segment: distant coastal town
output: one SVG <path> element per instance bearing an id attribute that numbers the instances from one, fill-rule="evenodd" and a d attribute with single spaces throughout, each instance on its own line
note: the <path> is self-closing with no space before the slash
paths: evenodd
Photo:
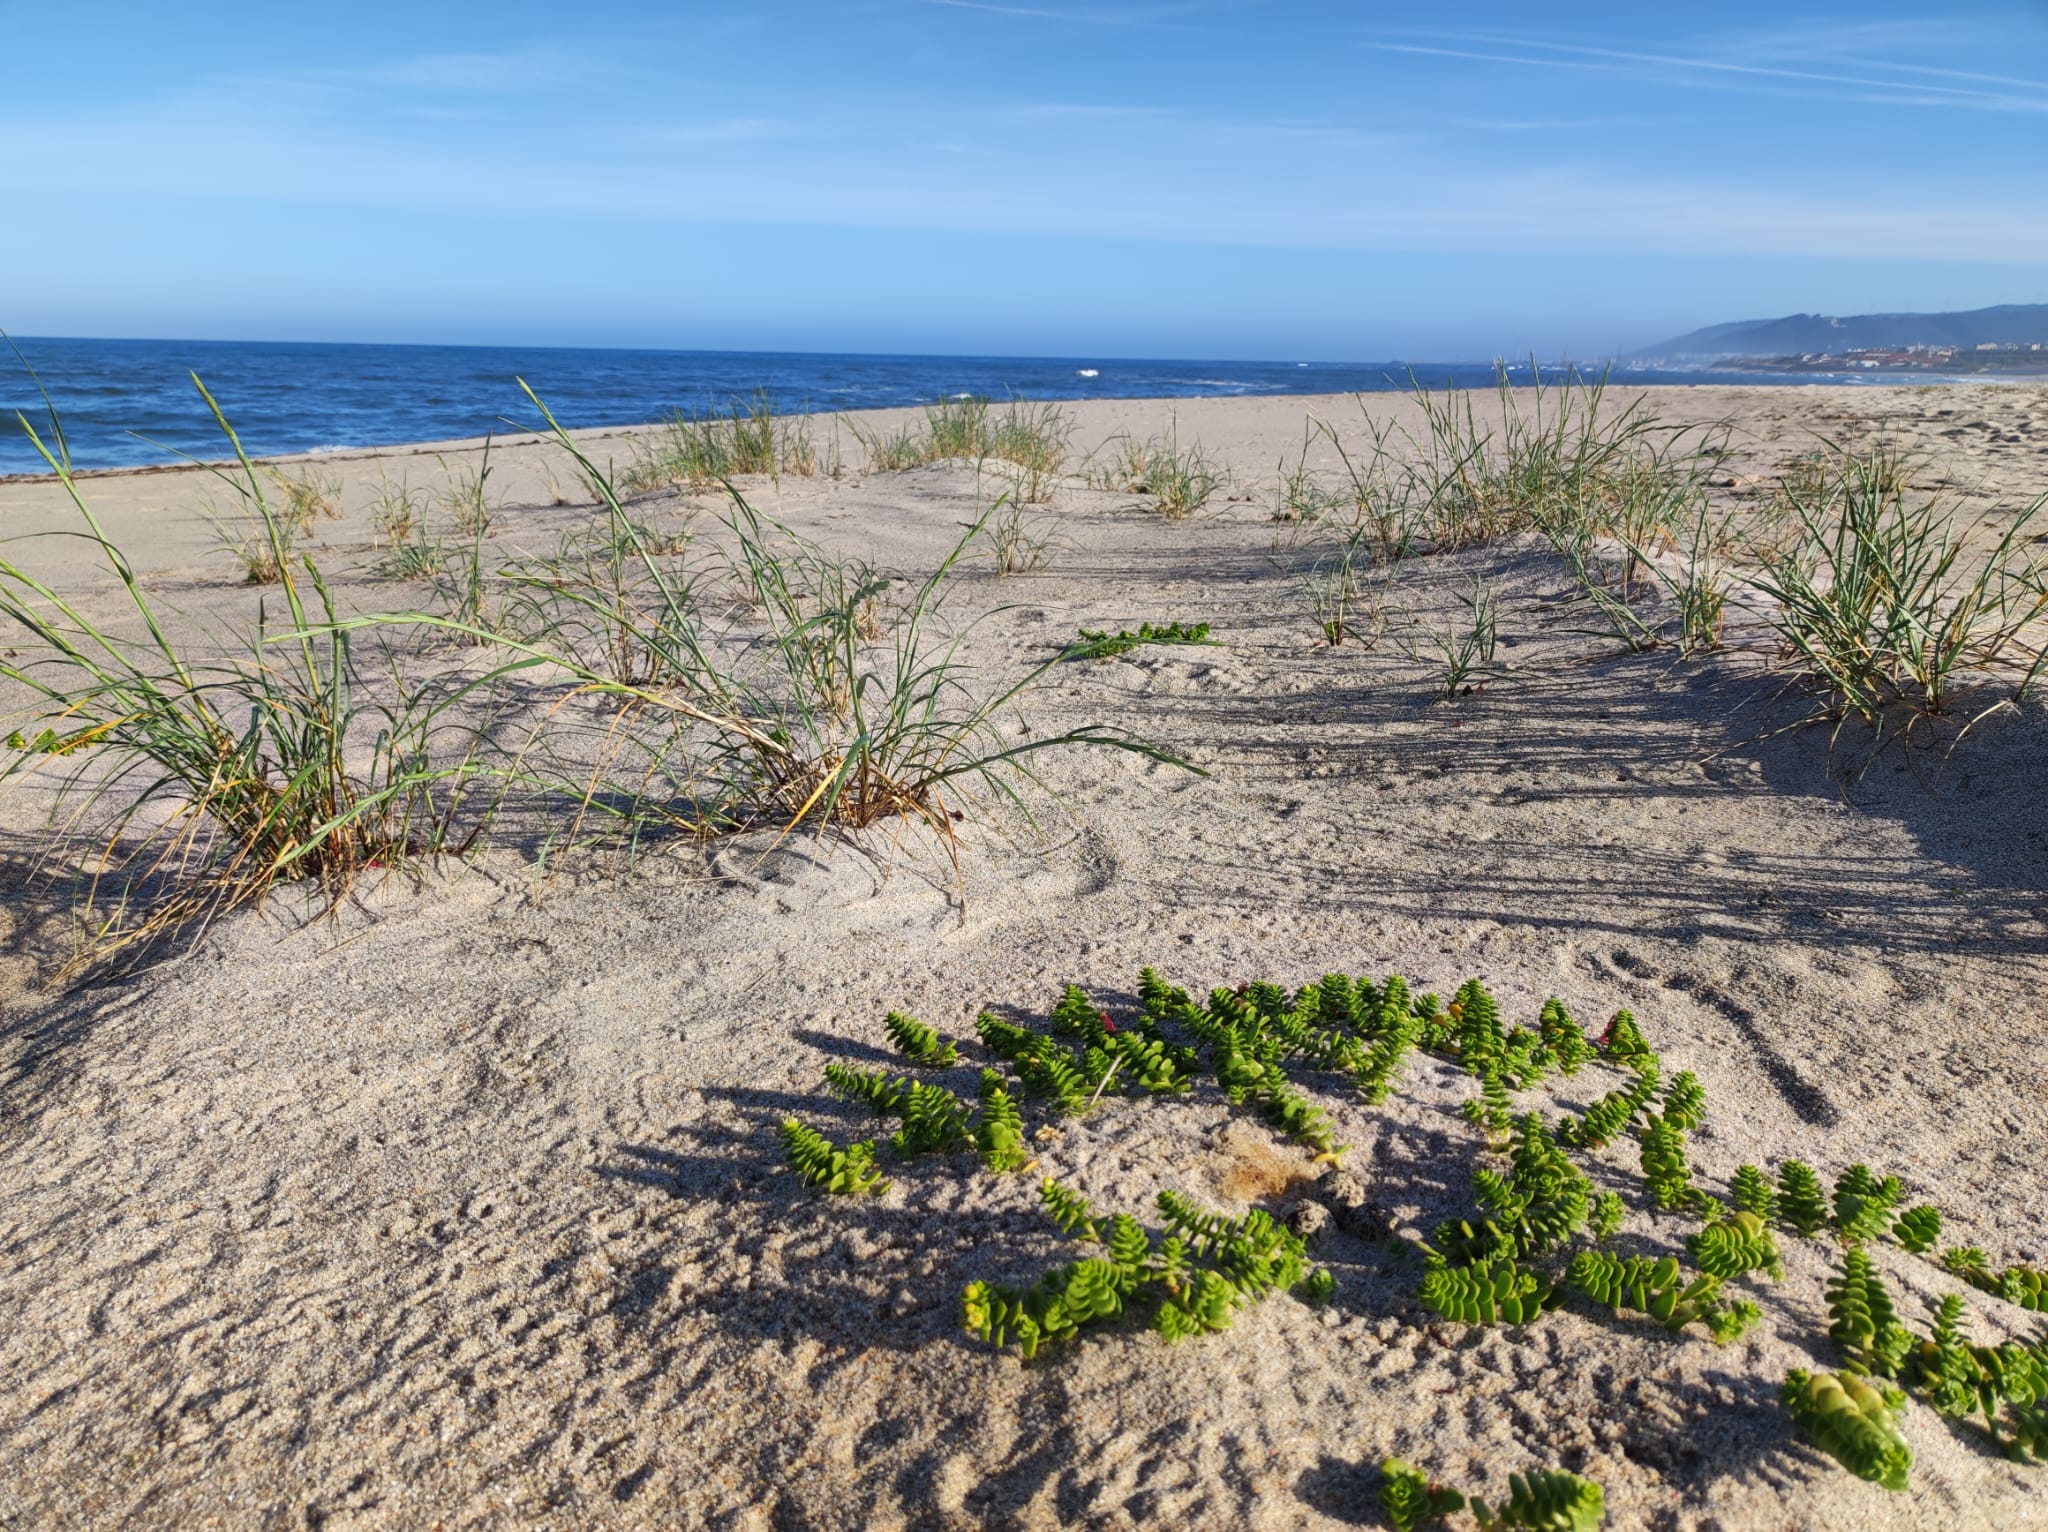
<path id="1" fill-rule="evenodd" d="M 2041 343 L 1984 342 L 1972 347 L 1921 345 L 1859 348 L 1836 352 L 1805 352 L 1794 355 L 1731 358 L 1727 365 L 1742 369 L 1788 372 L 1833 373 L 1851 369 L 1896 371 L 1907 370 L 1957 374 L 2005 373 L 2027 375 L 2048 374 L 2048 352 Z"/>
<path id="2" fill-rule="evenodd" d="M 2048 377 L 2048 304 L 2006 304 L 1968 311 L 1933 313 L 1888 313 L 1835 316 L 1807 313 L 1713 325 L 1632 353 L 1627 360 L 1643 365 L 1682 369 L 1729 368 L 1747 372 L 1833 374 L 1859 372 Z"/>

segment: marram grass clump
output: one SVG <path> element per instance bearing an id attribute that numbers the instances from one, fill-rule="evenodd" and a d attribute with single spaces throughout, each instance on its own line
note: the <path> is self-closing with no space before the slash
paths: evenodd
<path id="1" fill-rule="evenodd" d="M 193 381 L 234 455 L 218 475 L 240 499 L 276 596 L 259 601 L 255 619 L 217 659 L 173 639 L 126 556 L 106 535 L 76 478 L 54 413 L 48 442 L 23 416 L 16 419 L 77 510 L 84 531 L 42 535 L 82 536 L 105 563 L 125 611 L 109 621 L 58 594 L 9 550 L 0 559 L 0 678 L 16 684 L 12 712 L 0 717 L 0 781 L 34 771 L 52 771 L 62 833 L 85 843 L 78 911 L 87 937 L 65 972 L 71 976 L 233 909 L 262 903 L 280 883 L 310 885 L 319 908 L 333 910 L 366 876 L 417 869 L 473 846 L 490 820 L 473 791 L 486 774 L 497 686 L 530 662 L 516 657 L 465 675 L 412 676 L 397 653 L 370 649 L 381 633 L 419 630 L 410 617 L 386 615 L 339 621 L 336 602 L 315 560 L 294 544 L 297 511 L 273 504 L 261 474 L 202 381 Z M 63 861 L 78 847 L 53 847 Z"/>

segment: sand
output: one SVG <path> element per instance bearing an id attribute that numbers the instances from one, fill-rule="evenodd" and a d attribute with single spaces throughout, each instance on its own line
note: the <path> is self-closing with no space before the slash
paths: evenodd
<path id="1" fill-rule="evenodd" d="M 1822 1304 L 1833 1248 L 1786 1235 L 1787 1278 L 1755 1286 L 1763 1321 L 1732 1347 L 1573 1307 L 1521 1329 L 1443 1325 L 1419 1306 L 1413 1254 L 1333 1228 L 1315 1246 L 1338 1286 L 1320 1310 L 1281 1296 L 1242 1313 L 1229 1333 L 1173 1346 L 1128 1327 L 1023 1363 L 960 1332 L 957 1299 L 971 1279 L 1022 1281 L 1073 1250 L 1035 1210 L 1034 1178 L 922 1158 L 873 1202 L 808 1195 L 782 1165 L 774 1124 L 791 1110 L 842 1137 L 871 1121 L 822 1094 L 822 1065 L 885 1059 L 884 1012 L 901 1007 L 963 1040 L 978 1009 L 1042 1014 L 1068 980 L 1119 1006 L 1147 963 L 1188 987 L 1396 971 L 1439 991 L 1479 974 L 1520 1022 L 1555 994 L 1589 1025 L 1632 1007 L 1670 1070 L 1694 1070 L 1710 1101 L 1691 1159 L 1709 1187 L 1754 1158 L 1892 1170 L 1996 1263 L 2048 1264 L 2043 775 L 2048 718 L 2036 704 L 1990 718 L 1956 750 L 1863 756 L 1794 723 L 1806 705 L 1755 657 L 1622 656 L 1581 632 L 1562 565 L 1527 540 L 1404 564 L 1387 599 L 1394 630 L 1374 648 L 1326 648 L 1273 561 L 1272 477 L 1312 414 L 1355 422 L 1349 399 L 1100 403 L 1077 409 L 1076 448 L 1176 424 L 1233 468 L 1233 496 L 1181 525 L 1121 509 L 1131 498 L 1066 485 L 1046 512 L 1063 542 L 1040 572 L 965 578 L 954 600 L 976 662 L 1007 671 L 1093 626 L 1207 619 L 1220 643 L 1062 669 L 1024 708 L 1034 730 L 1120 722 L 1186 755 L 1207 777 L 1097 751 L 1047 761 L 1060 800 L 1035 834 L 1000 815 L 966 829 L 961 879 L 916 836 L 734 844 L 538 865 L 516 836 L 420 888 L 387 881 L 330 921 L 297 920 L 290 897 L 221 922 L 178 958 L 98 986 L 57 991 L 64 908 L 23 873 L 44 804 L 31 789 L 0 797 L 8 876 L 0 973 L 0 1524 L 12 1527 L 1343 1526 L 1375 1523 L 1376 1463 L 1395 1452 L 1466 1488 L 1501 1495 L 1509 1472 L 1549 1463 L 1599 1479 L 1617 1528 L 2003 1528 L 2048 1523 L 2048 1470 L 2013 1466 L 1920 1404 L 1905 1425 L 1918 1457 L 1909 1493 L 1866 1486 L 1795 1439 L 1774 1394 L 1788 1367 L 1834 1365 Z M 1659 410 L 1737 423 L 1731 479 L 1765 474 L 1820 436 L 1899 435 L 1994 524 L 2048 482 L 2048 388 L 1668 390 Z M 1042 1170 L 1141 1217 L 1161 1187 L 1279 1212 L 1328 1189 L 1307 1155 L 1207 1088 L 1176 1102 L 1115 1098 L 1040 1143 Z M 1422 1058 L 1383 1108 L 1310 1075 L 1359 1175 L 1407 1236 L 1467 1212 L 1482 1140 L 1456 1113 L 1470 1079 Z M 976 506 L 974 473 L 959 466 L 748 486 L 762 503 L 835 548 L 912 572 L 931 567 Z M 191 635 L 248 618 L 258 600 L 211 551 L 199 476 L 161 472 L 89 480 L 110 530 Z M 1497 581 L 1508 672 L 1476 695 L 1442 704 L 1400 632 L 1441 619 L 1476 571 Z M 425 452 L 337 455 L 348 511 L 315 541 L 347 604 L 404 604 L 367 577 L 367 495 L 381 474 L 439 472 Z M 505 544 L 545 548 L 589 506 L 548 503 L 545 447 L 498 451 Z M 1873 1256 L 1912 1323 L 1939 1294 L 1968 1292 L 1983 1339 L 2036 1334 L 2041 1323 L 1887 1244 Z M 1674 1251 L 1694 1220 L 1648 1210 L 1632 1144 L 1590 1155 L 1588 1173 L 1631 1203 L 1622 1249 Z M 110 579 L 49 542 L 35 558 L 97 612 L 117 609 Z M 50 485 L 0 484 L 9 529 L 63 525 Z M 1594 1068 L 1523 1099 L 1578 1108 L 1616 1080 Z"/>

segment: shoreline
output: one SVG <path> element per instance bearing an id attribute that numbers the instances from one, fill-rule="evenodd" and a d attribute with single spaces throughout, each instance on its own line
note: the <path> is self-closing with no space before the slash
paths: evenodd
<path id="1" fill-rule="evenodd" d="M 1605 384 L 1609 396 L 1647 394 L 1693 395 L 1719 391 L 1818 389 L 1863 390 L 1938 387 L 2048 386 L 2048 375 L 1947 376 L 1750 373 L 1739 378 L 1720 373 L 1697 383 L 1675 381 L 1661 368 L 1655 381 L 1614 380 Z M 1074 409 L 1153 403 L 1190 406 L 1282 400 L 1323 401 L 1409 397 L 1413 391 L 1406 386 L 1356 390 L 1243 388 L 1233 391 L 1064 394 L 1046 391 L 1014 396 L 1014 402 Z M 486 437 L 476 436 L 422 437 L 251 455 L 259 463 L 346 461 L 369 456 L 419 455 L 480 449 Z M 776 419 L 827 422 L 838 417 L 867 418 L 917 413 L 951 400 L 980 397 L 1002 406 L 1012 399 L 968 392 L 947 394 L 941 400 L 871 405 L 845 409 L 790 408 L 773 410 Z M 74 470 L 75 478 L 102 478 L 216 468 L 233 462 L 232 458 L 121 464 Z M 655 431 L 666 425 L 666 417 L 652 420 L 624 420 L 569 427 L 573 437 L 594 439 Z M 547 433 L 523 426 L 515 435 L 491 435 L 498 445 L 530 444 Z M 48 472 L 0 471 L 0 484 L 47 481 L 56 477 Z M 1475 380 L 1457 385 L 1460 391 L 1482 397 L 1495 391 L 1492 382 Z M 1534 390 L 1525 364 L 1518 364 L 1518 374 L 1508 380 L 1518 394 Z M 759 393 L 773 399 L 773 390 L 766 387 L 742 388 L 725 396 L 733 402 Z M 1431 364 L 1427 378 L 1450 369 L 1477 371 L 1482 364 Z M 40 433 L 47 430 L 47 416 L 25 408 L 24 412 Z M 1584 384 L 1599 384 L 1601 374 L 1569 369 Z M 247 398 L 229 411 L 230 422 L 251 411 Z M 1543 380 L 1545 393 L 1567 386 L 1564 376 Z M 11 418 L 0 422 L 0 430 L 18 430 Z"/>
<path id="2" fill-rule="evenodd" d="M 1929 390 L 2048 389 L 2048 371 L 2038 376 L 1963 377 L 1932 379 L 1893 377 L 1848 380 L 1790 375 L 1739 382 L 1607 384 L 1609 401 L 1643 398 L 1664 403 L 1757 393 L 1813 397 L 1833 390 L 1847 399 L 1866 398 L 1875 391 L 1922 394 Z M 1295 403 L 1314 416 L 1318 405 L 1335 409 L 1385 403 L 1384 413 L 1397 413 L 1414 395 L 1406 389 L 1343 392 L 1172 394 L 1141 394 L 1016 400 L 1020 404 L 1057 406 L 1079 418 L 1141 406 L 1166 406 L 1171 416 L 1184 407 L 1198 413 L 1235 405 L 1269 409 Z M 544 430 L 521 429 L 517 434 L 416 439 L 250 456 L 258 466 L 312 466 L 481 452 L 488 440 L 494 451 L 547 446 L 554 438 Z M 886 423 L 919 418 L 932 404 L 899 404 L 858 409 L 776 411 L 773 418 L 817 427 L 841 420 Z M 231 457 L 72 470 L 79 481 L 166 477 L 235 467 Z M 579 443 L 641 438 L 667 428 L 665 420 L 566 426 L 569 436 Z M 0 487 L 57 484 L 55 473 L 0 473 Z M 1459 390 L 1490 404 L 1492 387 Z M 1514 383 L 1517 396 L 1530 393 L 1533 384 Z M 1553 382 L 1543 385 L 1546 396 L 1563 385 Z"/>

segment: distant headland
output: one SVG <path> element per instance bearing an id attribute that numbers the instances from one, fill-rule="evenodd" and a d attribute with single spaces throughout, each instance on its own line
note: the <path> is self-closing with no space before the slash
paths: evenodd
<path id="1" fill-rule="evenodd" d="M 1837 316 L 1802 314 L 1713 325 L 1629 354 L 1630 363 L 1664 367 L 1732 366 L 1774 371 L 1838 372 L 1847 369 L 1938 371 L 1944 373 L 2048 373 L 2048 304 L 1997 306 L 1962 312 Z"/>

